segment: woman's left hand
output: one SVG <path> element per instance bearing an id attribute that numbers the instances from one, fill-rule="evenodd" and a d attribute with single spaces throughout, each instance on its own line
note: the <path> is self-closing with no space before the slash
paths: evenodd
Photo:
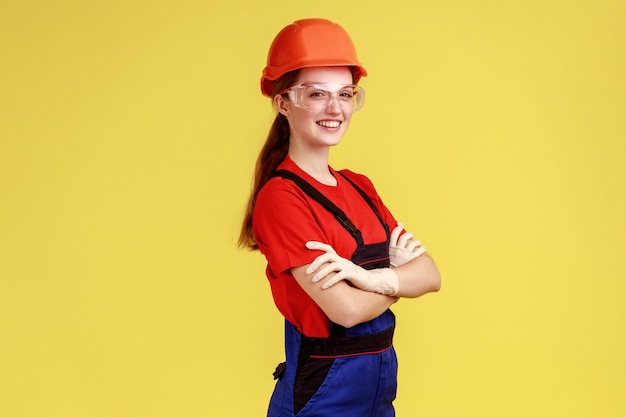
<path id="1" fill-rule="evenodd" d="M 413 240 L 414 234 L 410 232 L 406 232 L 400 236 L 400 234 L 404 228 L 403 223 L 398 223 L 397 225 L 390 234 L 390 245 L 389 247 L 390 263 L 393 267 L 401 266 L 413 259 L 418 257 L 426 252 L 426 248 L 421 246 L 421 241 L 417 240 Z"/>

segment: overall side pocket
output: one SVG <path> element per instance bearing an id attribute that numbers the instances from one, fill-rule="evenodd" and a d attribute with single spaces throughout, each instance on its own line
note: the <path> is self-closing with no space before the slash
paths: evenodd
<path id="1" fill-rule="evenodd" d="M 297 414 L 307 403 L 319 389 L 323 383 L 329 371 L 335 360 L 334 358 L 313 358 L 309 357 L 303 364 L 303 366 L 297 371 L 294 387 L 294 413 Z"/>

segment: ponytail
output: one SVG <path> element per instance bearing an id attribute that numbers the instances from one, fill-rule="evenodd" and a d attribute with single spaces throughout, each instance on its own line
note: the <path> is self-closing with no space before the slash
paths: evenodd
<path id="1" fill-rule="evenodd" d="M 276 170 L 278 166 L 286 157 L 289 149 L 289 143 L 290 129 L 288 119 L 278 112 L 270 129 L 265 143 L 257 159 L 252 182 L 251 192 L 248 201 L 238 241 L 238 247 L 253 250 L 258 250 L 259 248 L 254 236 L 253 229 L 252 218 L 257 196 L 262 187 L 268 182 L 272 173 Z M 282 78 L 275 83 L 272 98 L 279 92 L 292 85 L 298 77 L 298 71 L 294 71 L 284 75 Z"/>
<path id="2" fill-rule="evenodd" d="M 269 179 L 271 175 L 286 156 L 289 148 L 289 123 L 284 115 L 278 113 L 272 125 L 265 143 L 257 159 L 254 173 L 251 193 L 249 197 L 239 238 L 238 242 L 238 246 L 242 248 L 247 248 L 251 250 L 258 250 L 258 245 L 254 237 L 252 222 L 252 218 L 257 194 Z"/>

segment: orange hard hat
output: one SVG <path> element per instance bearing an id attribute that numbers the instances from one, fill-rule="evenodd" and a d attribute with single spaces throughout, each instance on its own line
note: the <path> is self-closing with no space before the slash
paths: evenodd
<path id="1" fill-rule="evenodd" d="M 273 40 L 268 53 L 267 64 L 263 71 L 261 82 L 261 90 L 264 96 L 271 97 L 274 82 L 286 73 L 297 69 L 321 66 L 347 66 L 356 68 L 354 82 L 357 83 L 361 76 L 368 75 L 365 69 L 358 61 L 355 48 L 348 34 L 341 26 L 326 19 L 305 19 L 298 20 L 282 29 Z"/>

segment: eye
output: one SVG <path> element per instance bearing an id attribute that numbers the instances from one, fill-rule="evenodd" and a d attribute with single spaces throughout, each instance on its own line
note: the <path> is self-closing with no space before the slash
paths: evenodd
<path id="1" fill-rule="evenodd" d="M 350 89 L 345 89 L 347 90 L 342 90 L 337 96 L 343 100 L 349 100 L 353 98 L 355 94 L 355 92 L 354 91 Z"/>
<path id="2" fill-rule="evenodd" d="M 325 91 L 321 90 L 317 90 L 312 92 L 309 94 L 309 97 L 314 98 L 323 98 L 327 96 L 327 94 Z"/>

